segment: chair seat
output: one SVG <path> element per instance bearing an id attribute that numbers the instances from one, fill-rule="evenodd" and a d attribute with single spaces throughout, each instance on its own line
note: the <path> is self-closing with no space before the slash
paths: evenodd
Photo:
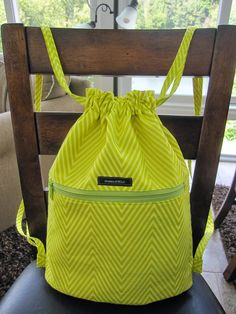
<path id="1" fill-rule="evenodd" d="M 114 305 L 113 304 L 99 303 L 78 299 L 62 294 L 50 287 L 44 279 L 44 269 L 37 268 L 33 261 L 23 272 L 10 289 L 0 303 L 0 314 L 7 314 L 68 314 L 72 313 L 81 314 L 107 313 L 112 314 L 124 313 L 129 314 L 143 314 L 166 313 L 170 314 L 174 313 L 189 314 L 199 313 L 204 314 L 210 314 L 225 313 L 223 309 L 201 275 L 193 273 L 193 285 L 191 289 L 184 293 L 176 297 L 169 299 L 142 306 Z"/>

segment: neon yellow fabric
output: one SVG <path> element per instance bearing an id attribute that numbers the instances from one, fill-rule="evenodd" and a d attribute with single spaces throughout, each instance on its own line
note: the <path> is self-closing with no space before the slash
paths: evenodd
<path id="1" fill-rule="evenodd" d="M 163 125 L 156 113 L 156 108 L 173 95 L 181 79 L 190 42 L 195 29 L 187 30 L 172 66 L 164 83 L 160 96 L 156 99 L 153 91 L 133 91 L 122 97 L 116 97 L 110 92 L 106 92 L 96 89 L 87 89 L 85 98 L 72 93 L 67 85 L 50 28 L 42 28 L 47 49 L 54 73 L 59 83 L 71 97 L 85 106 L 85 112 L 70 130 L 62 145 L 49 174 L 49 199 L 45 280 L 54 288 L 64 293 L 77 297 L 95 301 L 128 304 L 145 304 L 177 295 L 190 288 L 192 284 L 192 272 L 193 264 L 188 172 L 182 153 L 175 139 Z M 143 193 L 153 191 L 163 194 L 162 200 L 153 199 L 146 202 L 128 202 L 123 195 L 119 201 L 106 200 L 81 199 L 77 191 L 98 191 L 116 192 Z M 132 181 L 132 185 L 98 185 L 98 177 L 115 178 L 119 182 L 128 179 Z M 44 265 L 44 254 L 41 243 L 20 231 L 38 246 L 40 264 Z M 164 197 L 166 191 L 175 191 L 180 186 L 184 186 L 183 191 L 168 198 Z M 18 221 L 22 220 L 23 203 L 18 216 Z M 40 87 L 39 79 L 36 94 Z M 62 187 L 60 193 L 56 186 Z"/>
<path id="2" fill-rule="evenodd" d="M 27 221 L 26 224 L 26 233 L 23 229 L 22 224 L 25 208 L 24 210 L 24 204 L 22 199 L 17 215 L 16 220 L 16 224 L 18 232 L 23 236 L 26 237 L 28 242 L 32 245 L 36 247 L 37 247 L 37 266 L 40 267 L 44 267 L 45 265 L 45 249 L 43 244 L 38 238 L 32 237 L 30 236 Z"/>
<path id="3" fill-rule="evenodd" d="M 203 78 L 201 77 L 193 77 L 193 85 L 194 103 L 194 112 L 196 116 L 200 116 L 201 112 L 202 104 L 202 94 L 203 82 Z"/>
<path id="4" fill-rule="evenodd" d="M 41 103 L 42 95 L 43 79 L 43 75 L 37 74 L 36 73 L 35 82 L 35 88 L 34 103 L 34 107 L 36 112 L 40 112 L 41 110 Z"/>
<path id="5" fill-rule="evenodd" d="M 204 235 L 201 240 L 197 248 L 196 252 L 194 256 L 193 265 L 193 271 L 196 272 L 202 272 L 202 259 L 204 251 L 208 242 L 214 231 L 214 225 L 211 208 L 210 207 L 208 218 Z M 203 82 L 203 78 L 201 77 L 193 77 L 193 83 L 194 105 L 194 112 L 195 116 L 200 116 L 202 108 L 202 98 Z M 192 178 L 192 165 L 191 160 L 188 160 L 188 165 L 191 176 Z"/>
<path id="6" fill-rule="evenodd" d="M 22 199 L 19 207 L 16 219 L 16 226 L 19 233 L 27 239 L 28 243 L 36 247 L 37 249 L 37 259 L 36 263 L 38 267 L 45 267 L 45 256 L 46 258 L 44 245 L 40 239 L 30 236 L 29 230 L 27 222 L 26 223 L 26 230 L 24 231 L 22 227 L 22 223 L 25 211 L 24 203 Z M 38 74 L 36 74 L 35 82 L 35 86 L 34 105 L 35 111 L 41 111 L 42 86 L 43 84 L 43 76 Z"/>
<path id="7" fill-rule="evenodd" d="M 41 27 L 42 31 L 45 41 L 52 68 L 59 84 L 66 92 L 69 95 L 75 100 L 82 104 L 82 105 L 86 103 L 86 98 L 82 96 L 79 96 L 71 92 L 67 83 L 60 61 L 55 44 L 54 40 L 51 33 L 51 29 L 48 27 Z"/>
<path id="8" fill-rule="evenodd" d="M 186 32 L 184 38 L 181 44 L 175 59 L 167 75 L 166 80 L 165 80 L 159 96 L 157 100 L 157 106 L 161 105 L 169 99 L 174 93 L 178 87 L 181 80 L 184 69 L 188 51 L 189 46 L 193 35 L 196 28 L 192 27 L 191 27 L 186 30 Z M 171 89 L 169 95 L 166 95 L 170 88 L 171 86 Z"/>
<path id="9" fill-rule="evenodd" d="M 189 173 L 192 180 L 192 160 L 187 160 Z"/>
<path id="10" fill-rule="evenodd" d="M 55 191 L 50 192 L 52 196 L 49 200 L 47 244 L 46 281 L 56 289 L 76 297 L 104 302 L 131 304 L 145 304 L 176 295 L 188 289 L 192 283 L 192 247 L 190 212 L 188 185 L 188 173 L 182 155 L 174 138 L 161 124 L 155 113 L 155 101 L 154 94 L 138 92 L 130 92 L 127 96 L 117 98 L 110 94 L 89 88 L 87 92 L 87 109 L 81 118 L 74 124 L 63 144 L 49 173 L 50 183 L 87 191 L 127 191 L 131 192 L 171 189 L 184 183 L 185 189 L 181 195 L 162 202 L 126 203 L 124 199 L 119 202 L 102 202 L 86 201 L 63 195 Z M 133 178 L 133 186 L 106 186 L 97 184 L 97 176 Z"/>
<path id="11" fill-rule="evenodd" d="M 194 104 L 194 112 L 195 116 L 199 116 L 201 114 L 202 102 L 202 94 L 203 82 L 203 78 L 201 77 L 193 77 L 193 86 Z M 192 161 L 190 160 L 188 160 L 188 167 L 190 176 L 192 179 Z"/>
<path id="12" fill-rule="evenodd" d="M 208 218 L 204 235 L 201 240 L 198 246 L 194 257 L 193 266 L 193 271 L 196 272 L 202 272 L 202 256 L 207 244 L 211 237 L 214 231 L 214 224 L 212 212 L 212 210 L 210 207 Z"/>

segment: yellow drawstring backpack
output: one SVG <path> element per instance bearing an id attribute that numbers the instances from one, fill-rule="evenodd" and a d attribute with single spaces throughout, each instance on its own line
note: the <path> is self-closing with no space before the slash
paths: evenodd
<path id="1" fill-rule="evenodd" d="M 46 254 L 42 241 L 31 237 L 27 229 L 26 235 L 30 243 L 38 248 L 37 264 L 46 268 L 45 276 L 48 283 L 58 291 L 79 298 L 101 302 L 125 304 L 145 304 L 178 295 L 192 286 L 192 271 L 201 270 L 201 258 L 203 250 L 213 225 L 208 222 L 208 229 L 193 260 L 189 191 L 189 176 L 185 161 L 177 142 L 170 132 L 163 126 L 155 110 L 174 94 L 181 79 L 189 46 L 194 32 L 194 28 L 187 29 L 176 57 L 168 73 L 160 94 L 157 100 L 152 91 L 132 91 L 122 97 L 116 97 L 111 93 L 92 88 L 88 89 L 85 98 L 72 94 L 67 85 L 50 28 L 44 27 L 42 30 L 53 71 L 59 83 L 71 97 L 83 104 L 85 109 L 83 114 L 72 127 L 65 139 L 50 170 L 49 177 L 49 197 Z M 40 89 L 42 85 L 41 75 L 36 78 L 36 109 L 40 110 Z M 20 232 L 24 235 L 21 225 L 24 208 L 23 201 L 17 216 L 17 225 Z M 199 85 L 199 81 L 195 79 L 195 85 Z"/>

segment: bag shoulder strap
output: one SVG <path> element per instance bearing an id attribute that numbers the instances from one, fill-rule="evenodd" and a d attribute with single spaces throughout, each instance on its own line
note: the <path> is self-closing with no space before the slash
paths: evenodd
<path id="1" fill-rule="evenodd" d="M 30 236 L 29 230 L 27 222 L 26 223 L 26 231 L 24 231 L 22 226 L 23 218 L 25 210 L 24 203 L 22 199 L 17 213 L 16 222 L 16 226 L 19 233 L 27 239 L 28 243 L 36 247 L 37 249 L 37 266 L 40 267 L 45 267 L 45 262 L 46 258 L 45 249 L 43 242 L 40 239 Z"/>
<path id="2" fill-rule="evenodd" d="M 194 112 L 195 116 L 200 116 L 202 108 L 202 98 L 203 82 L 203 78 L 201 77 L 193 77 L 193 86 L 194 104 Z"/>
<path id="3" fill-rule="evenodd" d="M 213 233 L 214 229 L 214 225 L 212 213 L 212 208 L 209 209 L 208 217 L 204 234 L 198 245 L 197 249 L 194 256 L 193 263 L 193 271 L 196 272 L 202 272 L 202 260 L 203 254 L 209 240 Z M 201 77 L 193 77 L 193 83 L 194 105 L 194 112 L 195 116 L 200 116 L 202 108 L 202 98 L 203 82 L 203 78 Z"/>
<path id="4" fill-rule="evenodd" d="M 71 92 L 66 80 L 65 77 L 60 60 L 55 43 L 51 30 L 49 27 L 41 27 L 41 29 L 45 42 L 45 43 L 50 61 L 54 74 L 59 84 L 65 91 L 68 95 L 69 95 L 76 101 L 83 105 L 87 104 L 86 103 L 86 97 L 77 95 Z"/>
<path id="5" fill-rule="evenodd" d="M 203 82 L 203 78 L 201 77 L 193 77 L 193 86 L 194 104 L 194 115 L 196 116 L 200 116 L 202 109 L 202 98 Z M 188 160 L 188 167 L 190 176 L 192 179 L 192 161 L 190 160 Z"/>
<path id="6" fill-rule="evenodd" d="M 36 74 L 35 79 L 35 85 L 34 102 L 34 108 L 36 112 L 40 112 L 41 110 L 41 101 L 42 97 L 43 81 L 43 75 L 39 74 Z"/>
<path id="7" fill-rule="evenodd" d="M 165 80 L 160 94 L 156 101 L 156 107 L 160 106 L 172 96 L 178 87 L 181 80 L 185 65 L 187 57 L 189 47 L 194 33 L 197 27 L 189 27 L 186 31 L 173 63 L 167 75 Z M 86 104 L 86 97 L 76 95 L 71 92 L 67 84 L 63 70 L 61 64 L 53 36 L 50 27 L 42 27 L 41 29 L 43 34 L 51 65 L 56 78 L 59 84 L 66 92 L 69 95 L 77 101 L 84 105 Z M 170 93 L 167 96 L 167 92 L 169 89 L 171 85 Z"/>
<path id="8" fill-rule="evenodd" d="M 170 69 L 169 70 L 163 85 L 159 96 L 156 101 L 156 106 L 158 107 L 168 100 L 174 93 L 178 87 L 180 83 L 183 73 L 187 57 L 188 52 L 192 38 L 196 29 L 196 27 L 188 27 L 184 35 L 183 39 L 179 48 L 176 56 L 174 60 Z M 169 94 L 167 94 L 169 88 L 170 90 Z"/>
<path id="9" fill-rule="evenodd" d="M 204 251 L 207 245 L 207 244 L 211 237 L 214 231 L 214 223 L 213 219 L 212 208 L 210 207 L 208 215 L 208 217 L 204 234 L 199 243 L 196 251 L 194 256 L 193 263 L 193 272 L 197 272 L 201 273 L 202 271 L 202 265 L 203 261 L 202 260 Z"/>

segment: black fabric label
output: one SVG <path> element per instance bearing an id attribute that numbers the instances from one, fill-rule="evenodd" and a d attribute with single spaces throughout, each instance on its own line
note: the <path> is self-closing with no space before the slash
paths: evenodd
<path id="1" fill-rule="evenodd" d="M 98 179 L 98 185 L 116 186 L 132 186 L 132 178 L 113 177 L 107 177 L 99 176 Z"/>

